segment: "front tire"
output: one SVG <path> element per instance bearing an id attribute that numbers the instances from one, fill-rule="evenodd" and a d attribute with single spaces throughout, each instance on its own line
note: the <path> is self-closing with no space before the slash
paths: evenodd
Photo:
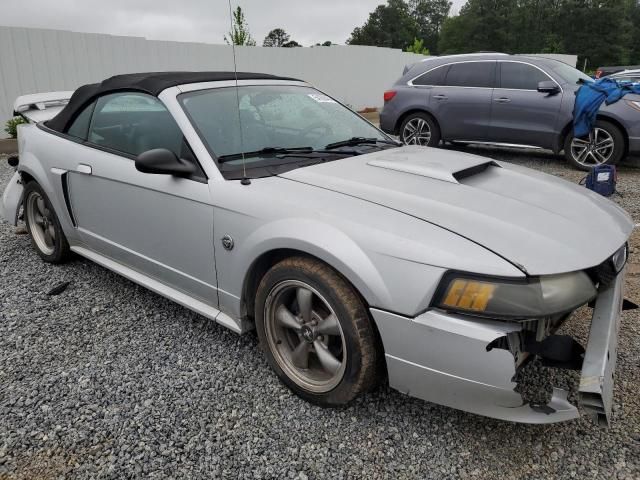
<path id="1" fill-rule="evenodd" d="M 292 257 L 279 262 L 266 273 L 258 287 L 255 313 L 257 333 L 267 361 L 283 383 L 299 396 L 312 403 L 329 407 L 345 405 L 362 393 L 376 385 L 379 356 L 374 330 L 366 308 L 355 290 L 344 279 L 328 266 L 316 260 L 303 257 Z"/>
<path id="2" fill-rule="evenodd" d="M 401 124 L 400 129 L 400 138 L 403 143 L 407 145 L 416 145 L 434 147 L 439 145 L 441 138 L 440 130 L 437 124 L 431 116 L 422 112 L 417 112 L 406 117 Z"/>
<path id="3" fill-rule="evenodd" d="M 25 187 L 24 198 L 24 214 L 27 229 L 31 237 L 31 243 L 38 254 L 44 261 L 55 264 L 62 263 L 68 259 L 70 255 L 69 245 L 63 231 L 58 218 L 49 199 L 39 184 L 31 180 Z"/>
<path id="4" fill-rule="evenodd" d="M 581 139 L 575 138 L 571 130 L 565 139 L 564 148 L 564 154 L 567 161 L 576 168 L 587 171 L 596 166 L 606 164 L 611 165 L 615 165 L 623 158 L 625 151 L 625 143 L 623 134 L 617 126 L 605 120 L 597 120 L 593 129 L 588 138 Z"/>

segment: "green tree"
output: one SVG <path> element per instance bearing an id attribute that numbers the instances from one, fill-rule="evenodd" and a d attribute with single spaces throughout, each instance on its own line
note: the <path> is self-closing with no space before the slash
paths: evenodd
<path id="1" fill-rule="evenodd" d="M 416 38 L 423 41 L 427 48 L 435 54 L 438 54 L 438 41 L 441 29 L 444 22 L 448 18 L 452 3 L 448 0 L 410 0 L 408 4 L 410 12 L 416 24 Z"/>
<path id="2" fill-rule="evenodd" d="M 244 13 L 239 5 L 234 12 L 233 10 L 232 21 L 232 30 L 226 35 L 224 37 L 225 42 L 230 45 L 232 44 L 236 45 L 255 46 L 256 44 L 249 31 L 247 23 L 245 19 Z"/>
<path id="3" fill-rule="evenodd" d="M 287 48 L 301 47 L 303 46 L 294 40 L 289 40 L 289 41 L 283 44 L 282 47 Z"/>
<path id="4" fill-rule="evenodd" d="M 270 31 L 265 38 L 263 42 L 263 47 L 281 47 L 290 40 L 290 36 L 281 28 L 277 28 Z"/>
<path id="5" fill-rule="evenodd" d="M 421 39 L 414 38 L 414 41 L 412 45 L 408 47 L 405 51 L 407 52 L 425 55 L 430 55 L 430 53 L 429 49 L 424 46 L 424 41 Z"/>
<path id="6" fill-rule="evenodd" d="M 632 4 L 627 0 L 610 0 L 606 1 L 590 0 L 565 0 L 561 8 L 561 21 L 574 27 L 565 29 L 562 33 L 564 47 L 567 51 L 579 55 L 579 65 L 583 65 L 586 59 L 587 66 L 590 70 L 602 65 L 626 64 L 630 61 L 631 51 L 630 45 L 633 27 L 630 18 Z"/>
<path id="7" fill-rule="evenodd" d="M 387 5 L 380 5 L 372 12 L 363 26 L 355 28 L 346 43 L 353 45 L 368 45 L 403 49 L 412 44 L 417 32 L 417 26 L 415 20 L 412 16 L 408 4 L 403 0 L 388 0 Z"/>
<path id="8" fill-rule="evenodd" d="M 640 28 L 637 28 L 640 24 L 640 1 L 635 0 L 631 0 L 629 7 L 631 24 L 637 27 L 632 28 L 631 34 L 629 37 L 629 52 L 630 62 L 633 64 L 640 64 Z"/>

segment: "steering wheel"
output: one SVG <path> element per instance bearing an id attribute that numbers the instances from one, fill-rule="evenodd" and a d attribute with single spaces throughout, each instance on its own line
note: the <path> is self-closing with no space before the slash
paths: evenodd
<path id="1" fill-rule="evenodd" d="M 328 136 L 333 134 L 334 132 L 330 124 L 323 122 L 316 122 L 306 127 L 300 132 L 300 136 L 304 138 L 310 138 L 316 139 L 320 138 L 323 134 Z M 319 131 L 323 130 L 317 134 L 313 134 L 314 131 Z"/>

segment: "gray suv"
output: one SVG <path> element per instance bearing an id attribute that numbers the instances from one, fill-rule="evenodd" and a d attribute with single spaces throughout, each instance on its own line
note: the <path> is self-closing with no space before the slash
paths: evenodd
<path id="1" fill-rule="evenodd" d="M 385 104 L 380 116 L 381 128 L 385 131 L 397 135 L 407 144 L 438 146 L 441 141 L 550 149 L 557 153 L 564 151 L 566 159 L 578 168 L 585 170 L 600 164 L 615 164 L 629 153 L 640 153 L 640 95 L 628 95 L 618 102 L 601 107 L 595 127 L 589 138 L 574 138 L 572 124 L 575 93 L 580 86 L 580 80 L 591 80 L 588 76 L 563 62 L 541 57 L 499 54 L 470 54 L 428 58 L 407 68 L 404 74 L 384 96 Z"/>

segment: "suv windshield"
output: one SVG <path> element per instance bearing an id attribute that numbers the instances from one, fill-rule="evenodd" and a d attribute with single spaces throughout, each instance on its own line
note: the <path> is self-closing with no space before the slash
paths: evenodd
<path id="1" fill-rule="evenodd" d="M 303 157 L 318 159 L 319 154 L 345 157 L 347 153 L 353 154 L 353 142 L 344 144 L 344 149 L 325 150 L 327 146 L 350 139 L 367 139 L 361 144 L 364 149 L 376 148 L 377 141 L 383 142 L 379 147 L 387 146 L 390 139 L 355 113 L 329 97 L 310 87 L 283 85 L 263 85 L 216 88 L 185 93 L 179 96 L 179 100 L 195 128 L 212 155 L 219 159 L 225 171 L 241 168 L 243 162 L 241 153 L 245 152 L 245 163 L 247 169 L 274 164 L 274 156 L 278 156 L 278 164 L 300 162 Z"/>

